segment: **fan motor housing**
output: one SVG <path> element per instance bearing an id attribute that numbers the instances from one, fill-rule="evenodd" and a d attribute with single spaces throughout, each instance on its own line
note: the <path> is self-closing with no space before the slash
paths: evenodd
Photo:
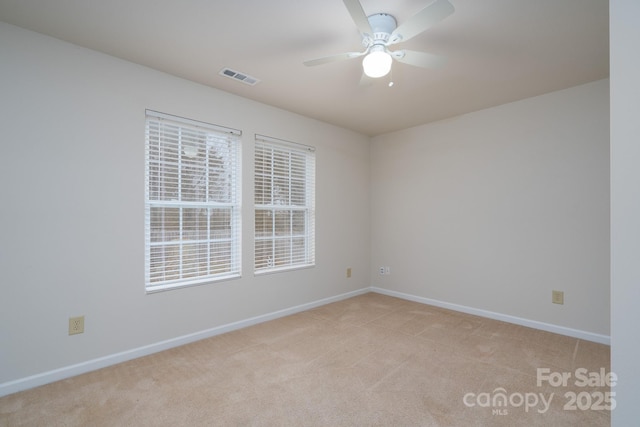
<path id="1" fill-rule="evenodd" d="M 396 19 L 392 15 L 384 13 L 379 13 L 372 15 L 368 16 L 368 20 L 373 33 L 372 37 L 374 42 L 381 41 L 385 43 L 388 41 L 391 34 L 396 28 L 397 24 Z"/>

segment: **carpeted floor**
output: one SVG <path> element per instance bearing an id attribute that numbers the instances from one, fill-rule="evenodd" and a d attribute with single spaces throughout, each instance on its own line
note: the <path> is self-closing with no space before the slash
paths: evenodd
<path id="1" fill-rule="evenodd" d="M 371 293 L 307 311 L 12 395 L 0 399 L 0 426 L 479 426 L 610 426 L 610 412 L 605 409 L 610 388 L 594 386 L 601 369 L 610 371 L 610 348 L 604 345 Z M 537 367 L 548 369 L 538 375 Z M 565 385 L 559 380 L 569 375 Z"/>

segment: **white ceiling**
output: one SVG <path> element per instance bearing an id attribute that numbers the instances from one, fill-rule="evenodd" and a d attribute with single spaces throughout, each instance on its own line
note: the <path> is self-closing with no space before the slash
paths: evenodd
<path id="1" fill-rule="evenodd" d="M 392 71 L 393 87 L 388 87 L 389 77 L 382 78 L 367 86 L 360 85 L 361 58 L 310 67 L 301 64 L 305 60 L 350 51 L 362 51 L 361 38 L 342 0 L 106 0 L 0 0 L 0 20 L 48 35 L 232 93 L 373 136 L 605 78 L 609 72 L 608 0 L 450 0 L 455 8 L 454 14 L 399 47 L 446 56 L 447 63 L 439 69 L 423 69 L 395 62 Z M 400 24 L 433 0 L 360 0 L 366 15 L 383 12 L 393 15 Z M 217 74 L 224 66 L 243 72 L 262 80 L 256 86 L 250 86 Z"/>

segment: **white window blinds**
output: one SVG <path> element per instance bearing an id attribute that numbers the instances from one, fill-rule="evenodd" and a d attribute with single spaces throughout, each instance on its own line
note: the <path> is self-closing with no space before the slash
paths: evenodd
<path id="1" fill-rule="evenodd" d="M 312 147 L 286 142 L 256 134 L 255 143 L 254 198 L 255 208 L 255 262 L 254 266 L 256 273 L 314 265 L 315 261 L 315 151 Z"/>
<path id="2" fill-rule="evenodd" d="M 147 291 L 155 291 L 240 276 L 241 271 L 240 254 L 241 203 L 240 190 L 240 131 L 233 130 L 147 110 L 146 115 L 146 138 L 145 259 L 146 269 L 145 282 Z"/>

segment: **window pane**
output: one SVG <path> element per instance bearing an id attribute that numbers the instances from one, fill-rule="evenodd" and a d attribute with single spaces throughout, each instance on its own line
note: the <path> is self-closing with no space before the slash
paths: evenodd
<path id="1" fill-rule="evenodd" d="M 287 239 L 279 239 L 275 241 L 275 251 L 274 255 L 275 263 L 274 267 L 279 267 L 289 265 L 291 265 L 290 258 L 291 254 L 291 250 L 290 241 Z"/>
<path id="2" fill-rule="evenodd" d="M 305 212 L 303 211 L 292 211 L 292 234 L 297 236 L 305 234 L 306 229 L 306 225 Z"/>
<path id="3" fill-rule="evenodd" d="M 158 162 L 149 165 L 149 181 L 150 185 L 149 192 L 149 196 L 150 200 L 178 200 L 179 181 L 178 178 L 178 168 L 163 162 Z"/>
<path id="4" fill-rule="evenodd" d="M 212 256 L 210 260 L 210 266 L 212 273 L 218 273 L 216 274 L 225 273 L 231 271 L 231 259 L 232 245 L 230 241 L 223 241 L 219 242 L 212 242 L 210 245 Z"/>
<path id="5" fill-rule="evenodd" d="M 199 262 L 198 258 L 199 252 L 197 243 L 185 243 L 182 248 L 182 278 L 193 278 L 198 277 L 199 273 Z"/>
<path id="6" fill-rule="evenodd" d="M 293 238 L 291 242 L 292 247 L 291 251 L 292 257 L 292 264 L 298 264 L 303 263 L 307 256 L 306 251 L 306 240 L 303 236 L 299 238 Z"/>
<path id="7" fill-rule="evenodd" d="M 174 280 L 180 278 L 180 247 L 177 243 L 170 245 L 164 245 L 151 248 L 151 272 L 152 282 Z"/>
<path id="8" fill-rule="evenodd" d="M 282 210 L 276 210 L 275 213 L 275 236 L 287 236 L 291 235 L 291 212 L 287 210 L 286 211 Z"/>
<path id="9" fill-rule="evenodd" d="M 231 237 L 232 227 L 231 220 L 232 222 L 232 214 L 230 208 L 219 209 L 211 209 L 211 239 L 227 239 Z"/>
<path id="10" fill-rule="evenodd" d="M 291 204 L 295 206 L 306 206 L 306 182 L 297 180 L 292 180 L 291 185 Z"/>
<path id="11" fill-rule="evenodd" d="M 175 240 L 179 240 L 180 236 L 180 208 L 152 207 L 150 209 L 150 222 L 151 242 L 165 242 Z"/>
<path id="12" fill-rule="evenodd" d="M 209 141 L 208 146 L 208 154 L 209 180 L 208 184 L 209 188 L 209 200 L 224 203 L 230 203 L 232 199 L 233 177 L 232 172 L 235 167 L 229 163 L 229 158 L 230 154 L 228 145 L 219 141 Z"/>
<path id="13" fill-rule="evenodd" d="M 198 240 L 207 239 L 207 235 L 208 223 L 206 214 L 207 210 L 202 208 L 182 208 L 182 228 L 183 232 L 182 237 L 183 240 Z"/>
<path id="14" fill-rule="evenodd" d="M 273 215 L 271 210 L 256 210 L 255 215 L 255 229 L 256 237 L 267 237 L 273 235 Z"/>
<path id="15" fill-rule="evenodd" d="M 285 206 L 289 205 L 289 181 L 287 177 L 275 177 L 271 188 L 273 201 L 271 202 L 275 205 L 281 206 Z"/>
<path id="16" fill-rule="evenodd" d="M 274 267 L 273 260 L 273 246 L 271 240 L 257 240 L 255 246 L 255 268 L 258 270 L 270 268 Z"/>
<path id="17" fill-rule="evenodd" d="M 263 205 L 271 205 L 271 187 L 270 180 L 266 176 L 262 175 L 255 176 L 255 194 L 254 199 L 256 204 Z"/>
<path id="18" fill-rule="evenodd" d="M 181 201 L 206 202 L 207 177 L 208 171 L 202 158 L 197 157 L 184 159 L 181 165 L 181 169 L 182 171 L 179 184 L 180 185 Z"/>

